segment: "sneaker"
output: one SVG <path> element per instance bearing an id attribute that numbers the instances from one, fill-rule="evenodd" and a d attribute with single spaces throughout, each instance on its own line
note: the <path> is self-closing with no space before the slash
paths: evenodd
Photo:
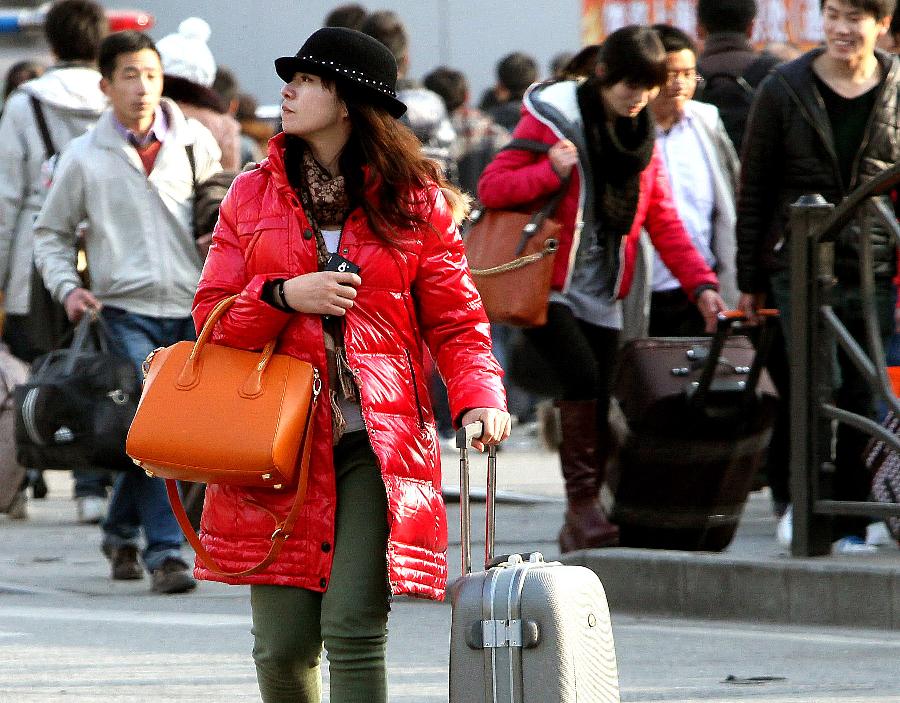
<path id="1" fill-rule="evenodd" d="M 102 497 L 96 496 L 85 496 L 76 498 L 76 503 L 77 521 L 81 524 L 97 524 L 101 522 L 106 514 L 106 502 Z"/>
<path id="2" fill-rule="evenodd" d="M 876 553 L 878 550 L 877 546 L 866 544 L 863 538 L 854 535 L 841 538 L 834 542 L 832 546 L 832 554 L 855 554 Z"/>
<path id="3" fill-rule="evenodd" d="M 792 543 L 792 506 L 789 505 L 784 512 L 777 524 L 776 533 L 776 539 L 779 545 L 786 548 L 790 547 Z"/>
<path id="4" fill-rule="evenodd" d="M 15 520 L 26 520 L 28 517 L 27 502 L 27 496 L 26 491 L 22 490 L 15 494 L 15 496 L 6 511 L 8 518 Z"/>
<path id="5" fill-rule="evenodd" d="M 143 569 L 139 561 L 137 547 L 129 545 L 111 548 L 104 545 L 102 549 L 104 553 L 111 562 L 111 578 L 114 580 L 139 580 L 143 578 Z"/>
<path id="6" fill-rule="evenodd" d="M 190 573 L 190 569 L 185 562 L 177 558 L 169 557 L 156 569 L 152 570 L 152 591 L 163 594 L 175 594 L 187 592 L 193 590 L 197 585 L 195 580 Z"/>
<path id="7" fill-rule="evenodd" d="M 871 523 L 867 526 L 865 544 L 878 547 L 885 546 L 895 546 L 896 542 L 888 529 L 887 524 L 883 521 Z"/>

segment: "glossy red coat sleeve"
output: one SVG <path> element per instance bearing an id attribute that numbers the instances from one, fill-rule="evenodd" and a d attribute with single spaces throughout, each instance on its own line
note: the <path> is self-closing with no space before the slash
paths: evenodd
<path id="1" fill-rule="evenodd" d="M 237 199 L 236 193 L 239 189 L 240 176 L 221 204 L 219 218 L 213 236 L 213 241 L 202 272 L 194 302 L 193 316 L 196 327 L 200 330 L 215 305 L 225 298 L 236 294 L 240 295 L 221 318 L 214 329 L 212 341 L 229 346 L 251 350 L 258 350 L 277 337 L 290 318 L 290 314 L 278 310 L 261 299 L 262 288 L 267 280 L 278 275 L 248 277 L 245 264 L 245 253 L 236 231 Z M 251 176 L 252 172 L 243 177 Z"/>
<path id="2" fill-rule="evenodd" d="M 718 288 L 718 279 L 694 246 L 675 208 L 667 173 L 658 151 L 655 147 L 649 167 L 649 204 L 643 225 L 649 235 L 653 245 L 658 251 L 663 262 L 677 279 L 692 301 L 697 288 L 702 285 L 711 285 Z"/>
<path id="3" fill-rule="evenodd" d="M 486 207 L 499 209 L 517 207 L 548 196 L 560 188 L 561 180 L 553 169 L 547 156 L 523 150 L 516 149 L 499 152 L 490 164 L 485 169 L 479 181 L 478 190 L 479 199 Z M 530 114 L 525 112 L 513 133 L 513 139 L 525 139 L 543 142 L 551 145 L 560 140 L 553 132 Z"/>
<path id="4" fill-rule="evenodd" d="M 432 227 L 423 237 L 423 247 L 412 289 L 418 319 L 424 339 L 447 385 L 451 414 L 455 423 L 466 409 L 478 407 L 507 408 L 502 380 L 503 371 L 493 356 L 489 324 L 479 295 L 470 274 L 465 257 L 463 242 L 443 194 L 436 187 L 430 195 L 435 200 L 430 219 Z"/>

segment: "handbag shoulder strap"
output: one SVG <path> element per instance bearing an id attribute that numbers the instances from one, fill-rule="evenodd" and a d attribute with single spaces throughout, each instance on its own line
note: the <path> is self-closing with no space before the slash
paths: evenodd
<path id="1" fill-rule="evenodd" d="M 30 100 L 36 121 L 46 153 L 46 158 L 50 159 L 58 153 L 52 139 L 40 100 L 35 96 L 31 94 Z"/>
<path id="2" fill-rule="evenodd" d="M 568 187 L 571 177 L 567 176 L 561 182 L 559 187 L 545 205 L 537 212 L 532 220 L 532 224 L 540 225 L 540 222 L 544 219 L 552 217 L 564 197 Z M 499 151 L 514 150 L 520 150 L 527 151 L 539 154 L 547 154 L 553 145 L 541 141 L 526 139 L 513 139 Z"/>
<path id="3" fill-rule="evenodd" d="M 196 193 L 198 182 L 196 164 L 196 160 L 193 143 L 185 144 L 185 151 L 191 168 L 192 184 L 192 192 Z"/>
<path id="4" fill-rule="evenodd" d="M 555 191 L 544 207 L 536 212 L 531 224 L 539 224 L 544 219 L 552 217 L 564 197 L 571 178 L 567 177 L 561 181 L 559 189 Z M 539 154 L 547 154 L 553 145 L 535 140 L 517 138 L 510 141 L 498 151 L 519 150 L 527 151 Z M 486 208 L 478 202 L 473 209 L 470 219 L 473 223 L 478 220 Z"/>
<path id="5" fill-rule="evenodd" d="M 290 537 L 305 499 L 307 486 L 309 457 L 312 437 L 311 426 L 318 403 L 318 395 L 314 394 L 306 420 L 301 445 L 301 470 L 297 488 L 291 507 L 286 517 L 280 522 L 276 521 L 276 527 L 271 536 L 271 544 L 268 552 L 264 559 L 253 567 L 237 572 L 226 571 L 219 565 L 202 544 L 190 521 L 179 494 L 177 482 L 172 479 L 165 479 L 167 493 L 175 516 L 186 538 L 206 568 L 217 574 L 232 577 L 242 577 L 257 574 L 269 566 L 278 558 L 286 540 Z M 262 505 L 254 502 L 253 505 L 267 511 Z"/>
<path id="6" fill-rule="evenodd" d="M 553 145 L 543 142 L 535 140 L 517 138 L 513 139 L 500 149 L 500 151 L 513 150 L 521 150 L 528 151 L 540 154 L 547 154 Z"/>

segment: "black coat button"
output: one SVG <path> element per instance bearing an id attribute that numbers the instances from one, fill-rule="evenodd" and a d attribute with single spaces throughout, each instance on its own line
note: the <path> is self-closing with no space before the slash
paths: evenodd
<path id="1" fill-rule="evenodd" d="M 320 579 L 320 586 L 321 588 L 325 588 L 327 584 L 327 581 L 324 577 Z"/>
<path id="2" fill-rule="evenodd" d="M 331 548 L 331 545 L 327 542 L 323 542 L 321 547 L 322 551 L 326 553 L 330 552 Z"/>
<path id="3" fill-rule="evenodd" d="M 311 240 L 314 234 L 313 231 L 309 228 L 308 228 L 304 231 L 303 235 L 306 240 Z"/>

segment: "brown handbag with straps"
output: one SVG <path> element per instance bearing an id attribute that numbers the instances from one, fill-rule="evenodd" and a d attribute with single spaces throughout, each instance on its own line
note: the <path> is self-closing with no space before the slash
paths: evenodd
<path id="1" fill-rule="evenodd" d="M 466 254 L 471 273 L 482 299 L 487 316 L 493 322 L 519 327 L 535 327 L 545 325 L 555 256 L 558 249 L 561 226 L 553 217 L 567 189 L 569 179 L 564 179 L 560 187 L 540 210 L 533 212 L 510 210 L 475 208 L 470 216 L 470 224 L 465 235 Z M 531 140 L 515 139 L 502 150 L 517 149 L 546 154 L 551 145 Z"/>
<path id="2" fill-rule="evenodd" d="M 211 312 L 196 342 L 182 342 L 153 351 L 144 363 L 145 382 L 142 396 L 127 438 L 126 452 L 149 475 L 166 479 L 167 491 L 176 517 L 189 542 L 209 570 L 228 576 L 248 576 L 262 571 L 276 559 L 295 524 L 306 493 L 312 440 L 311 428 L 321 384 L 318 372 L 311 364 L 284 354 L 274 354 L 274 339 L 259 353 L 209 343 L 214 325 L 238 296 L 223 299 Z M 294 499 L 288 514 L 282 519 L 276 518 L 269 553 L 260 564 L 239 572 L 225 572 L 204 549 L 187 516 L 178 491 L 176 480 L 294 491 Z"/>

